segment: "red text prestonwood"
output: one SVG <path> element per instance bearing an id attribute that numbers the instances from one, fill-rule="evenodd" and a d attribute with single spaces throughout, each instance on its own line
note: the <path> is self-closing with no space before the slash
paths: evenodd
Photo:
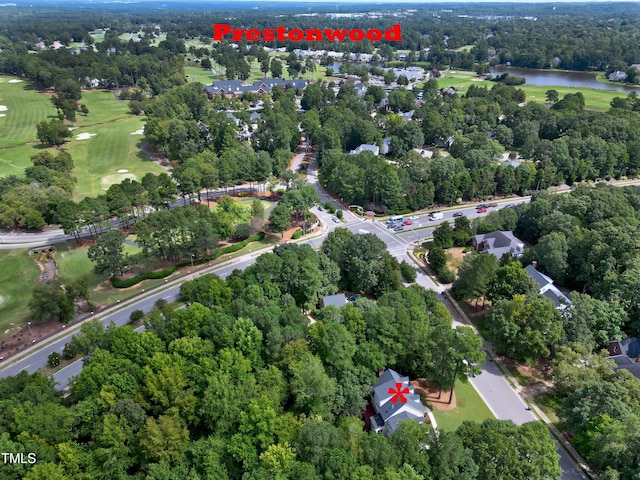
<path id="1" fill-rule="evenodd" d="M 377 41 L 384 39 L 388 41 L 402 41 L 400 24 L 393 24 L 391 28 L 384 31 L 377 29 L 370 29 L 365 31 L 361 29 L 301 29 L 295 28 L 288 31 L 283 25 L 273 29 L 236 29 L 227 24 L 213 24 L 213 41 L 220 41 L 230 36 L 232 41 L 272 41 L 276 40 L 283 41 L 339 41 L 351 40 L 356 42 L 364 40 Z"/>

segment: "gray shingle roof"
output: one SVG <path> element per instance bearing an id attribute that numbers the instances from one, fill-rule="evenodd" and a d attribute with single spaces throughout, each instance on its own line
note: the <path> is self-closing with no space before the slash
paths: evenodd
<path id="1" fill-rule="evenodd" d="M 347 300 L 344 294 L 335 294 L 337 295 L 326 296 L 322 298 L 322 303 L 324 307 L 331 305 L 339 308 L 347 304 Z"/>

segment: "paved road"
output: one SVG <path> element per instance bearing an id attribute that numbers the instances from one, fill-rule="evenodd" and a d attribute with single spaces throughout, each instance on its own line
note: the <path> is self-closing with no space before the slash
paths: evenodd
<path id="1" fill-rule="evenodd" d="M 419 230 L 419 226 L 436 225 L 444 221 L 454 221 L 453 213 L 459 211 L 470 219 L 484 214 L 477 214 L 475 207 L 468 207 L 445 211 L 442 221 L 430 221 L 426 215 L 421 215 L 414 221 L 414 225 L 399 233 L 395 233 L 379 222 L 365 221 L 348 210 L 344 211 L 344 223 L 338 220 L 328 212 L 314 207 L 313 211 L 325 226 L 325 234 L 338 227 L 344 227 L 355 233 L 365 230 L 376 235 L 387 245 L 388 251 L 400 261 L 405 260 L 412 264 L 407 254 L 407 249 L 414 242 L 431 236 L 432 228 Z M 496 366 L 488 360 L 482 367 L 482 374 L 471 379 L 471 383 L 497 418 L 509 419 L 519 424 L 538 420 L 526 407 L 523 401 L 509 385 Z M 12 365 L 0 371 L 0 378 L 16 374 L 23 370 L 33 373 L 46 365 L 48 355 L 54 351 L 60 352 L 72 336 L 68 335 L 54 343 L 26 357 Z M 150 311 L 157 300 L 162 299 L 170 302 L 178 298 L 179 284 L 166 290 L 152 295 L 103 318 L 102 322 L 106 325 L 112 322 L 117 325 L 126 324 L 132 311 L 139 309 L 146 312 Z M 563 471 L 562 480 L 585 480 L 583 476 L 563 448 L 559 447 L 560 463 Z M 57 372 L 54 377 L 60 388 L 66 388 L 71 378 L 82 370 L 82 361 L 78 361 Z M 255 255 L 246 255 L 228 266 L 209 270 L 225 279 L 235 268 L 244 269 L 255 261 Z M 306 179 L 315 186 L 323 202 L 331 199 L 319 186 L 316 173 L 317 164 L 313 161 Z M 418 274 L 417 283 L 428 289 L 442 292 L 444 288 L 437 285 L 417 268 Z M 315 248 L 319 247 L 325 235 L 302 242 L 310 244 Z M 528 202 L 528 197 L 503 203 L 498 206 L 503 208 L 510 203 Z M 304 149 L 296 159 L 297 165 L 304 154 Z M 459 316 L 452 311 L 455 320 Z M 448 308 L 450 302 L 445 302 Z"/>

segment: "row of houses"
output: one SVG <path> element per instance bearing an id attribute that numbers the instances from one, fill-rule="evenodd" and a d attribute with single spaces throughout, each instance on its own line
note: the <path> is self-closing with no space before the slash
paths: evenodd
<path id="1" fill-rule="evenodd" d="M 230 98 L 240 96 L 244 93 L 254 93 L 260 95 L 270 93 L 274 87 L 279 86 L 283 88 L 289 87 L 294 88 L 298 91 L 302 91 L 308 86 L 308 81 L 300 79 L 296 80 L 291 79 L 287 80 L 279 78 L 270 78 L 256 81 L 251 84 L 244 84 L 238 80 L 224 80 L 213 82 L 212 86 L 206 86 L 205 88 L 210 99 L 219 96 Z"/>

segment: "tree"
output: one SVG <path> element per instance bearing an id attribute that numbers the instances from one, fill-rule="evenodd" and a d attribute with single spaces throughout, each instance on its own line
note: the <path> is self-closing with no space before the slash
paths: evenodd
<path id="1" fill-rule="evenodd" d="M 87 253 L 88 258 L 96 263 L 95 268 L 96 273 L 104 273 L 111 275 L 123 274 L 123 268 L 128 264 L 128 259 L 124 252 L 124 245 L 125 235 L 120 229 L 112 229 L 102 234 L 97 240 L 95 245 L 91 245 Z"/>
<path id="2" fill-rule="evenodd" d="M 59 321 L 65 323 L 72 319 L 74 310 L 73 299 L 69 297 L 63 287 L 61 280 L 58 279 L 36 284 L 29 302 L 29 308 L 32 320 L 37 323 L 44 323 L 50 321 Z"/>
<path id="3" fill-rule="evenodd" d="M 559 99 L 559 95 L 557 90 L 551 89 L 546 92 L 546 99 L 548 103 L 554 103 L 558 102 Z"/>
<path id="4" fill-rule="evenodd" d="M 470 449 L 474 460 L 479 469 L 478 479 L 509 479 L 532 478 L 555 480 L 559 480 L 562 472 L 558 463 L 559 458 L 555 445 L 548 432 L 547 426 L 541 422 L 530 422 L 516 427 L 513 422 L 489 419 L 480 424 L 467 421 L 460 426 L 456 432 L 461 439 L 464 447 Z"/>
<path id="5" fill-rule="evenodd" d="M 448 222 L 443 222 L 434 230 L 433 235 L 433 240 L 435 245 L 444 249 L 453 247 L 454 243 L 454 232 Z"/>
<path id="6" fill-rule="evenodd" d="M 284 231 L 288 230 L 291 226 L 291 220 L 292 208 L 288 205 L 281 202 L 276 205 L 272 210 L 269 216 L 269 227 L 273 232 L 278 233 L 282 233 L 282 236 L 284 236 Z"/>
<path id="7" fill-rule="evenodd" d="M 483 296 L 483 302 L 489 290 L 489 284 L 495 273 L 498 267 L 498 262 L 495 256 L 488 254 L 469 253 L 465 256 L 463 261 L 458 270 L 458 279 L 453 283 L 452 292 L 458 299 L 477 299 Z"/>
<path id="8" fill-rule="evenodd" d="M 564 284 L 565 273 L 568 267 L 568 244 L 565 234 L 561 232 L 552 232 L 542 237 L 535 248 L 535 255 L 538 260 L 538 264 L 549 276 L 560 284 Z"/>
<path id="9" fill-rule="evenodd" d="M 38 139 L 42 144 L 50 146 L 53 145 L 57 146 L 62 145 L 65 141 L 65 139 L 71 137 L 72 134 L 61 120 L 53 119 L 48 122 L 43 120 L 37 124 L 36 129 L 37 130 L 36 135 Z"/>
<path id="10" fill-rule="evenodd" d="M 505 265 L 498 268 L 495 275 L 489 283 L 487 297 L 492 303 L 505 299 L 510 300 L 516 294 L 528 296 L 537 295 L 539 291 L 539 286 L 527 273 L 519 261 L 511 261 Z"/>
<path id="11" fill-rule="evenodd" d="M 428 257 L 429 265 L 435 273 L 440 271 L 446 267 L 447 260 L 445 251 L 441 247 L 433 245 L 429 250 Z"/>
<path id="12" fill-rule="evenodd" d="M 48 356 L 47 361 L 48 365 L 53 368 L 57 367 L 60 364 L 61 358 L 60 354 L 56 352 L 53 352 Z"/>
<path id="13" fill-rule="evenodd" d="M 416 281 L 417 275 L 416 269 L 410 264 L 404 260 L 400 264 L 401 273 L 407 282 L 412 283 Z"/>
<path id="14" fill-rule="evenodd" d="M 532 298 L 527 298 L 523 295 L 514 295 L 511 300 L 501 300 L 496 303 L 491 314 L 490 329 L 490 335 L 497 351 L 505 353 L 517 360 L 532 363 L 543 357 L 549 356 L 553 347 L 564 335 L 560 314 L 551 301 L 545 297 L 539 295 Z"/>
<path id="15" fill-rule="evenodd" d="M 272 75 L 274 78 L 278 78 L 282 76 L 282 63 L 278 60 L 275 57 L 271 62 L 270 68 Z"/>

